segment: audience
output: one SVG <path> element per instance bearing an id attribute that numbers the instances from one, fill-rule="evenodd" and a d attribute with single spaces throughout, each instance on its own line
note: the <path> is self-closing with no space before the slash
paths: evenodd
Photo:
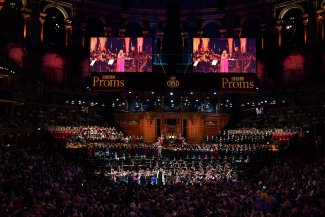
<path id="1" fill-rule="evenodd" d="M 1 158 L 3 162 L 0 166 L 0 199 L 1 207 L 0 216 L 237 216 L 287 216 L 324 216 L 325 205 L 324 190 L 324 171 L 325 159 L 306 164 L 291 161 L 279 160 L 264 167 L 262 171 L 251 179 L 239 181 L 227 180 L 216 183 L 205 183 L 201 186 L 192 183 L 167 185 L 160 184 L 156 185 L 131 183 L 127 184 L 116 182 L 105 176 L 92 176 L 87 173 L 87 169 L 82 166 L 68 160 L 58 153 L 49 149 L 45 144 L 28 147 L 18 147 L 14 145 L 1 147 Z"/>

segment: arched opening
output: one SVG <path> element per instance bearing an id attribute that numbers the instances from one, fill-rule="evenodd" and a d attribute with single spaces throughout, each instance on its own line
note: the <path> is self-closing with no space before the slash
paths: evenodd
<path id="1" fill-rule="evenodd" d="M 126 25 L 126 29 L 125 36 L 128 37 L 140 37 L 144 34 L 142 34 L 142 30 L 143 30 L 140 24 L 133 22 L 131 22 Z"/>
<path id="2" fill-rule="evenodd" d="M 296 47 L 303 44 L 304 43 L 303 38 L 304 40 L 304 28 L 301 15 L 302 15 L 302 11 L 298 8 L 292 8 L 285 13 L 283 17 L 283 27 L 284 27 L 282 31 L 283 37 L 283 45 L 287 47 Z"/>
<path id="3" fill-rule="evenodd" d="M 23 37 L 23 32 L 24 20 L 22 14 L 21 9 L 23 5 L 21 1 L 12 0 L 4 1 L 4 5 L 1 11 L 0 16 L 0 21 L 1 35 L 5 36 L 6 38 L 15 39 L 22 39 Z"/>
<path id="4" fill-rule="evenodd" d="M 210 38 L 217 38 L 221 36 L 220 33 L 220 28 L 219 24 L 218 24 L 214 22 L 210 22 L 205 25 L 204 24 L 203 31 L 203 37 Z"/>
<path id="5" fill-rule="evenodd" d="M 45 12 L 47 15 L 45 19 L 44 28 L 44 42 L 55 46 L 65 46 L 65 21 L 64 23 L 65 18 L 62 12 L 58 9 L 54 7 L 50 7 L 45 10 Z"/>

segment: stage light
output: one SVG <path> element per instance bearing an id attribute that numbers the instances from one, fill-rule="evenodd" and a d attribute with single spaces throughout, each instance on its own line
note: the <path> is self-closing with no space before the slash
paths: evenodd
<path id="1" fill-rule="evenodd" d="M 188 102 L 188 99 L 184 100 L 187 102 Z"/>
<path id="2" fill-rule="evenodd" d="M 288 30 L 292 28 L 292 25 L 287 25 L 286 28 Z"/>
<path id="3" fill-rule="evenodd" d="M 151 92 L 152 95 L 156 94 L 154 93 L 156 92 Z"/>
<path id="4" fill-rule="evenodd" d="M 147 103 L 148 102 L 151 100 L 147 99 Z"/>
<path id="5" fill-rule="evenodd" d="M 246 105 L 242 104 L 241 103 L 241 107 L 244 107 Z"/>
<path id="6" fill-rule="evenodd" d="M 195 93 L 191 92 L 189 93 L 192 95 Z"/>
<path id="7" fill-rule="evenodd" d="M 69 101 L 64 102 L 67 104 L 69 104 Z"/>
<path id="8" fill-rule="evenodd" d="M 284 100 L 282 100 L 283 105 L 286 101 Z"/>
<path id="9" fill-rule="evenodd" d="M 173 92 L 170 92 L 170 95 L 173 96 Z"/>
<path id="10" fill-rule="evenodd" d="M 267 103 L 267 100 L 263 101 L 266 103 Z"/>
<path id="11" fill-rule="evenodd" d="M 198 100 L 197 98 L 196 102 L 200 101 Z"/>
<path id="12" fill-rule="evenodd" d="M 119 101 L 118 97 L 116 100 L 117 101 Z"/>
<path id="13" fill-rule="evenodd" d="M 102 104 L 102 107 L 105 107 L 105 104 Z"/>
<path id="14" fill-rule="evenodd" d="M 133 92 L 130 91 L 127 93 L 131 94 Z"/>
<path id="15" fill-rule="evenodd" d="M 215 92 L 212 94 L 216 95 L 218 93 Z"/>
<path id="16" fill-rule="evenodd" d="M 113 109 L 115 106 L 115 104 L 113 102 L 112 105 Z"/>
<path id="17" fill-rule="evenodd" d="M 173 102 L 173 100 L 170 101 Z"/>

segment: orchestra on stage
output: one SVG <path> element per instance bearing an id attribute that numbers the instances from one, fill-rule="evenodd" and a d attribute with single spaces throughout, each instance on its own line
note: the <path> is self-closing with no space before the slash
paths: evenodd
<path id="1" fill-rule="evenodd" d="M 149 38 L 117 38 L 95 37 L 97 38 L 91 38 L 90 65 L 90 71 L 93 72 L 152 72 L 152 40 Z"/>
<path id="2" fill-rule="evenodd" d="M 226 73 L 256 73 L 256 40 L 249 38 L 242 38 L 238 39 L 232 38 L 193 38 L 193 72 L 203 72 Z"/>

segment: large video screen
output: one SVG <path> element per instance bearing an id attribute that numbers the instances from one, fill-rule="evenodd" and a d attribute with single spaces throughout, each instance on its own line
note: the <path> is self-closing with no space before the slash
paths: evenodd
<path id="1" fill-rule="evenodd" d="M 193 72 L 214 73 L 256 73 L 256 38 L 193 38 Z"/>
<path id="2" fill-rule="evenodd" d="M 90 37 L 90 72 L 152 72 L 152 39 L 140 37 L 136 38 L 119 38 L 97 37 Z"/>

